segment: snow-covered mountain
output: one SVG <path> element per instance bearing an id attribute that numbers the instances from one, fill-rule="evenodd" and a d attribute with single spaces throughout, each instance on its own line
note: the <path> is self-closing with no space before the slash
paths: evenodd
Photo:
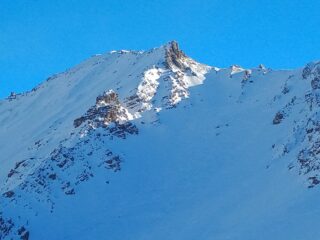
<path id="1" fill-rule="evenodd" d="M 245 69 L 236 65 L 226 68 L 213 67 L 198 63 L 184 54 L 175 41 L 149 51 L 116 51 L 94 56 L 75 67 L 51 77 L 31 91 L 21 94 L 12 94 L 6 99 L 0 101 L 0 239 L 55 239 L 166 240 L 200 240 L 319 239 L 320 208 L 318 203 L 320 176 L 320 63 L 315 62 L 297 70 L 271 70 L 261 65 L 253 69 Z"/>

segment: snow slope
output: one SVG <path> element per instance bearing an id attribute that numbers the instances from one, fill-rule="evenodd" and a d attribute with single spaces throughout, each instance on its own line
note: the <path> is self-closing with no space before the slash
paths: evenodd
<path id="1" fill-rule="evenodd" d="M 117 51 L 95 56 L 65 72 L 54 76 L 30 92 L 11 96 L 0 102 L 0 168 L 0 239 L 169 239 L 298 239 L 320 239 L 318 219 L 320 208 L 315 200 L 319 198 L 320 137 L 319 107 L 320 63 L 311 63 L 303 68 L 295 70 L 273 70 L 260 66 L 254 69 L 245 69 L 236 65 L 229 68 L 217 68 L 198 63 L 185 55 L 174 41 L 163 46 L 144 52 Z"/>

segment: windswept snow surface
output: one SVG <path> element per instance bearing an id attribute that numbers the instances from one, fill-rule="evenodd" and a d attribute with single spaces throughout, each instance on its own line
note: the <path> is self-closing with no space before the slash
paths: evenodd
<path id="1" fill-rule="evenodd" d="M 0 102 L 0 192 L 0 239 L 110 239 L 115 240 L 134 239 L 171 240 L 182 239 L 221 240 L 320 239 L 319 221 L 320 217 L 318 177 L 320 165 L 320 120 L 319 115 L 320 67 L 319 63 L 312 63 L 303 68 L 295 70 L 271 70 L 260 66 L 254 69 L 245 69 L 238 66 L 227 68 L 210 67 L 196 62 L 184 54 L 175 42 L 144 52 L 117 51 L 95 56 L 67 71 L 56 75 L 29 92 L 12 96 Z"/>

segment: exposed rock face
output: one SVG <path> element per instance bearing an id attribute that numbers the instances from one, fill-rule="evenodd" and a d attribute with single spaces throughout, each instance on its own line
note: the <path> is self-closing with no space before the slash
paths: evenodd
<path id="1" fill-rule="evenodd" d="M 313 116 L 308 120 L 307 124 L 303 127 L 305 136 L 300 148 L 303 148 L 299 152 L 297 158 L 300 165 L 300 174 L 307 175 L 310 182 L 309 187 L 312 187 L 320 183 L 320 178 L 319 174 L 320 166 L 320 121 L 314 119 L 318 119 L 318 116 Z"/>
<path id="2" fill-rule="evenodd" d="M 319 119 L 320 103 L 320 82 L 320 67 L 319 63 L 309 63 L 302 71 L 302 79 L 305 85 L 305 90 L 298 92 L 298 95 L 294 95 L 289 102 L 287 102 L 283 108 L 276 113 L 272 124 L 293 124 L 292 134 L 285 144 L 284 142 L 283 145 L 282 156 L 292 156 L 297 162 L 293 162 L 289 165 L 289 169 L 292 169 L 297 164 L 298 173 L 305 176 L 308 181 L 308 187 L 311 188 L 320 183 L 320 178 L 319 174 L 320 166 L 320 123 Z M 292 74 L 285 83 L 281 93 L 284 95 L 292 95 L 290 88 L 294 87 L 293 85 L 289 86 L 293 76 Z M 284 119 L 289 122 L 285 123 Z M 294 112 L 296 116 L 292 116 Z"/>
<path id="3" fill-rule="evenodd" d="M 83 133 L 93 130 L 100 127 L 105 128 L 112 135 L 121 138 L 125 139 L 127 134 L 138 134 L 138 128 L 132 123 L 128 121 L 133 119 L 133 117 L 126 108 L 122 106 L 118 98 L 118 96 L 113 90 L 106 92 L 102 95 L 98 96 L 96 100 L 96 105 L 92 107 L 81 117 L 74 120 L 74 127 L 76 128 L 80 127 L 83 123 L 87 123 L 85 127 L 82 130 Z"/>
<path id="4" fill-rule="evenodd" d="M 11 92 L 7 99 L 10 101 L 15 100 L 17 98 L 17 94 L 15 92 Z"/>
<path id="5" fill-rule="evenodd" d="M 5 237 L 7 237 L 11 231 L 14 226 L 14 224 L 12 220 L 10 219 L 4 219 L 0 211 L 0 239 L 5 239 Z"/>
<path id="6" fill-rule="evenodd" d="M 320 89 L 320 78 L 318 77 L 314 77 L 311 81 L 311 85 L 313 90 L 315 90 Z"/>
<path id="7" fill-rule="evenodd" d="M 119 123 L 130 120 L 130 115 L 128 111 L 121 105 L 118 99 L 118 95 L 113 91 L 109 91 L 100 96 L 97 97 L 96 101 L 96 105 L 90 108 L 85 115 L 79 118 L 74 120 L 74 125 L 76 128 L 80 126 L 87 121 L 91 127 L 95 128 L 100 127 L 107 127 L 110 123 L 115 122 Z"/>
<path id="8" fill-rule="evenodd" d="M 199 84 L 204 80 L 204 74 L 209 71 L 210 67 L 203 65 L 199 64 L 185 55 L 183 51 L 180 50 L 177 42 L 173 41 L 166 46 L 165 66 L 172 72 L 172 76 L 169 76 L 168 79 L 171 83 L 172 88 L 170 97 L 169 98 L 169 108 L 174 107 L 182 99 L 189 98 L 189 93 L 188 88 L 192 85 L 189 81 L 192 79 Z"/>
<path id="9" fill-rule="evenodd" d="M 320 123 L 319 119 L 320 103 L 320 63 L 309 63 L 303 70 L 302 75 L 304 79 L 311 80 L 311 91 L 308 91 L 305 95 L 305 102 L 309 109 L 309 114 L 307 123 L 305 125 L 305 133 L 304 148 L 300 150 L 298 156 L 298 160 L 301 165 L 301 173 L 309 176 L 310 188 L 320 183 L 319 168 L 320 170 Z"/>
<path id="10" fill-rule="evenodd" d="M 186 69 L 186 68 L 183 63 L 183 58 L 187 57 L 186 56 L 179 48 L 178 43 L 175 41 L 173 41 L 169 43 L 167 48 L 166 51 L 166 63 L 168 68 L 172 68 L 174 67 L 178 68 L 182 71 L 185 71 Z"/>
<path id="11" fill-rule="evenodd" d="M 282 120 L 284 117 L 283 113 L 279 112 L 277 112 L 277 113 L 273 120 L 273 124 L 276 124 L 274 125 L 279 124 L 280 124 Z"/>
<path id="12" fill-rule="evenodd" d="M 23 226 L 19 229 L 18 230 L 18 234 L 20 237 L 20 239 L 24 240 L 28 240 L 29 238 L 29 231 L 26 230 L 24 226 Z"/>
<path id="13" fill-rule="evenodd" d="M 317 63 L 314 62 L 307 64 L 305 68 L 303 69 L 302 74 L 303 79 L 306 79 L 312 77 L 316 77 L 320 76 L 320 63 Z"/>
<path id="14" fill-rule="evenodd" d="M 309 79 L 311 83 L 311 88 L 314 90 L 320 89 L 320 64 L 318 63 L 309 63 L 303 70 L 302 75 L 303 79 Z"/>
<path id="15" fill-rule="evenodd" d="M 7 198 L 11 198 L 16 194 L 12 191 L 8 191 L 4 193 L 3 196 Z"/>

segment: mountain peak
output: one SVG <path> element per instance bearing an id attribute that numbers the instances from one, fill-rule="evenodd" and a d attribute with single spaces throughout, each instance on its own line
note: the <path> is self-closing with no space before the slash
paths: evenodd
<path id="1" fill-rule="evenodd" d="M 185 56 L 185 55 L 181 49 L 180 50 L 179 45 L 177 41 L 174 40 L 170 41 L 167 45 L 166 43 L 166 47 L 167 51 L 169 51 L 173 53 L 179 57 Z"/>
<path id="2" fill-rule="evenodd" d="M 257 69 L 249 70 L 236 65 L 223 69 L 213 68 L 197 62 L 185 55 L 175 40 L 149 51 L 118 51 L 93 57 L 65 72 L 55 75 L 27 94 L 11 94 L 9 98 L 0 103 L 0 204 L 0 239 L 49 239 L 100 239 L 106 236 L 111 239 L 272 239 L 312 239 L 320 234 L 317 220 L 320 207 L 314 201 L 317 191 L 310 193 L 320 182 L 320 117 L 320 64 L 308 64 L 303 70 L 267 71 L 262 65 Z"/>

